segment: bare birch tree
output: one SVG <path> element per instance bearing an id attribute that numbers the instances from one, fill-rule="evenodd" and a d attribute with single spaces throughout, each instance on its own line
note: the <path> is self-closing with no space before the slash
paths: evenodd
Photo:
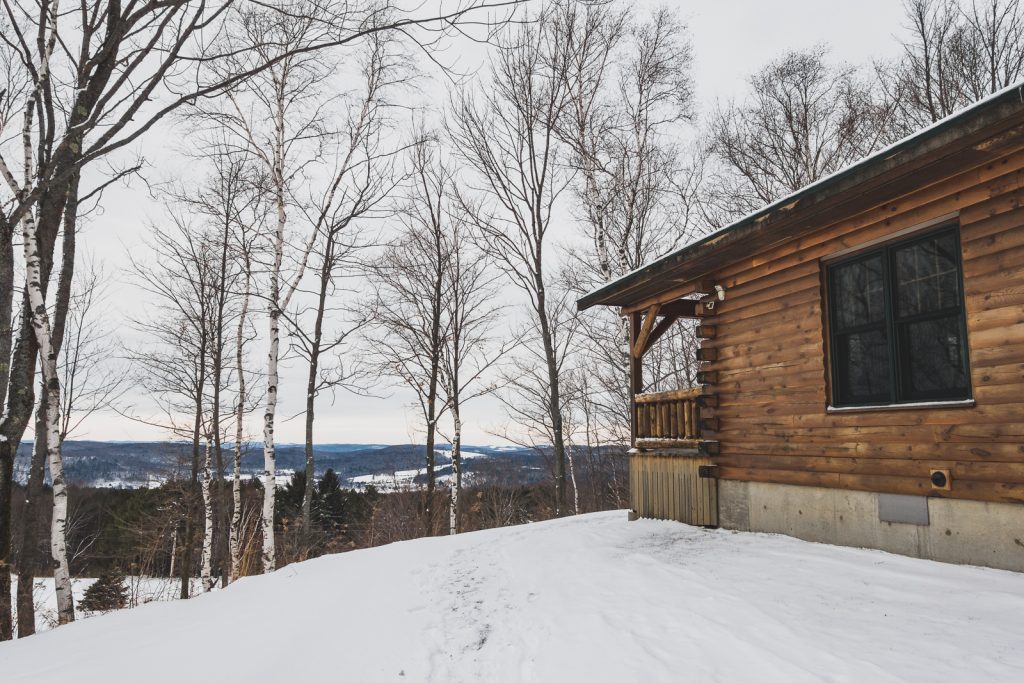
<path id="1" fill-rule="evenodd" d="M 208 592 L 212 590 L 216 584 L 216 578 L 213 573 L 214 511 L 211 464 L 212 438 L 211 431 L 217 428 L 212 424 L 207 426 L 207 432 L 204 438 L 205 445 L 202 472 L 201 488 L 203 501 L 204 517 L 204 529 L 201 556 L 201 565 L 200 574 L 203 591 Z"/>
<path id="2" fill-rule="evenodd" d="M 172 227 L 167 230 L 156 228 L 149 246 L 155 257 L 152 263 L 133 259 L 134 270 L 142 287 L 154 297 L 152 317 L 136 321 L 136 327 L 152 340 L 146 351 L 137 351 L 130 354 L 140 381 L 160 404 L 164 418 L 143 418 L 152 424 L 164 425 L 174 436 L 190 438 L 191 443 L 189 477 L 185 485 L 182 518 L 183 535 L 177 564 L 181 581 L 180 598 L 189 598 L 193 563 L 195 500 L 200 484 L 203 444 L 208 425 L 207 399 L 211 337 L 209 324 L 213 301 L 212 290 L 215 279 L 213 250 L 198 229 L 181 216 L 172 216 Z"/>
<path id="3" fill-rule="evenodd" d="M 572 101 L 559 131 L 572 149 L 572 163 L 578 170 L 574 191 L 579 201 L 579 216 L 589 247 L 572 252 L 567 286 L 582 293 L 633 270 L 678 246 L 689 237 L 685 213 L 679 210 L 677 185 L 688 173 L 680 140 L 688 134 L 693 111 L 692 52 L 685 25 L 666 7 L 647 15 L 619 10 L 614 4 L 590 7 L 574 21 L 562 22 L 570 52 L 567 67 Z M 573 408 L 576 433 L 584 429 L 589 443 L 599 434 L 612 445 L 623 442 L 628 421 L 628 329 L 623 319 L 604 310 L 583 315 L 579 353 L 587 367 L 573 370 Z M 695 346 L 685 334 L 671 334 L 661 344 L 671 341 L 673 350 L 683 359 Z M 658 368 L 647 376 L 662 375 Z M 683 386 L 688 378 L 678 377 Z"/>
<path id="4" fill-rule="evenodd" d="M 880 80 L 896 113 L 891 137 L 895 139 L 911 133 L 1001 89 L 1018 82 L 1024 75 L 1024 7 L 1019 0 L 975 0 L 960 2 L 953 0 L 908 0 L 903 4 L 910 37 L 903 43 L 903 54 L 897 60 L 877 65 Z"/>
<path id="5" fill-rule="evenodd" d="M 237 580 L 241 573 L 242 533 L 243 518 L 242 501 L 241 462 L 243 453 L 245 433 L 244 423 L 247 410 L 247 386 L 245 356 L 245 347 L 250 338 L 248 332 L 250 303 L 252 296 L 253 271 L 252 260 L 252 242 L 243 228 L 239 236 L 239 252 L 242 269 L 242 292 L 240 309 L 235 328 L 235 371 L 237 382 L 237 389 L 234 413 L 235 430 L 233 448 L 232 481 L 232 514 L 229 527 L 230 582 Z"/>
<path id="6" fill-rule="evenodd" d="M 319 39 L 325 11 L 307 3 L 299 13 L 276 12 L 273 8 L 247 7 L 236 10 L 228 43 L 237 51 L 255 51 L 259 60 L 273 65 L 225 92 L 223 99 L 204 106 L 197 116 L 215 126 L 237 153 L 262 166 L 274 217 L 273 226 L 267 238 L 270 262 L 263 266 L 266 274 L 267 354 L 263 439 L 264 451 L 262 532 L 264 572 L 276 569 L 274 518 L 276 483 L 276 454 L 274 432 L 278 404 L 281 321 L 304 275 L 316 236 L 315 231 L 298 232 L 288 212 L 296 206 L 295 190 L 309 166 L 321 160 L 329 133 L 323 115 L 330 96 L 326 94 L 324 82 L 332 72 L 330 62 L 309 49 Z M 229 71 L 245 70 L 244 62 L 227 66 Z"/>
<path id="7" fill-rule="evenodd" d="M 212 522 L 204 525 L 202 566 L 204 571 L 217 572 L 226 579 L 230 540 L 226 512 L 223 452 L 223 436 L 228 416 L 238 412 L 226 410 L 225 397 L 232 382 L 239 382 L 244 394 L 244 368 L 238 368 L 236 347 L 234 373 L 230 364 L 229 336 L 240 307 L 247 308 L 247 302 L 238 302 L 251 279 L 251 242 L 262 217 L 263 206 L 258 193 L 258 179 L 247 160 L 232 154 L 222 141 L 214 139 L 207 142 L 197 160 L 208 162 L 210 173 L 201 185 L 182 185 L 170 191 L 176 206 L 204 222 L 199 238 L 204 241 L 202 254 L 210 260 L 202 266 L 208 273 L 208 303 L 204 325 L 208 331 L 208 382 L 209 394 L 204 421 L 205 457 L 201 471 L 204 513 Z M 214 574 L 204 575 L 204 589 L 209 590 Z M 239 321 L 244 330 L 245 319 Z"/>
<path id="8" fill-rule="evenodd" d="M 487 84 L 460 94 L 452 105 L 448 129 L 457 152 L 471 171 L 466 187 L 459 186 L 460 203 L 478 233 L 480 246 L 527 298 L 542 372 L 522 375 L 514 387 L 528 390 L 543 408 L 543 429 L 551 438 L 556 515 L 566 514 L 566 471 L 560 372 L 564 361 L 564 347 L 556 336 L 558 307 L 549 289 L 553 285 L 550 234 L 556 202 L 568 187 L 572 176 L 567 170 L 568 152 L 556 137 L 557 129 L 571 103 L 571 92 L 565 77 L 570 53 L 561 39 L 571 32 L 559 29 L 559 22 L 572 21 L 578 4 L 564 1 L 544 8 L 529 22 L 507 29 L 496 38 L 497 49 L 492 53 Z M 522 380 L 530 376 L 541 389 L 527 388 Z"/>
<path id="9" fill-rule="evenodd" d="M 315 403 L 321 392 L 353 387 L 359 376 L 358 371 L 339 362 L 326 366 L 323 359 L 340 351 L 356 326 L 350 325 L 333 333 L 325 331 L 325 315 L 331 312 L 331 299 L 337 295 L 341 280 L 356 273 L 354 259 L 363 242 L 359 221 L 379 216 L 382 205 L 398 182 L 393 161 L 395 153 L 382 142 L 382 135 L 387 131 L 391 92 L 401 86 L 406 76 L 403 56 L 396 52 L 397 44 L 385 36 L 378 34 L 369 38 L 359 60 L 360 91 L 344 105 L 344 123 L 333 144 L 335 164 L 327 189 L 311 211 L 303 209 L 315 232 L 312 269 L 314 279 L 313 304 L 291 316 L 289 321 L 295 348 L 307 365 L 305 417 L 305 486 L 302 505 L 302 526 L 307 538 L 312 528 L 312 505 L 315 476 L 314 443 Z"/>
<path id="10" fill-rule="evenodd" d="M 710 191 L 717 195 L 708 199 L 713 208 L 704 214 L 714 222 L 725 222 L 760 208 L 850 164 L 880 147 L 889 133 L 890 109 L 877 94 L 873 83 L 852 66 L 830 64 L 826 47 L 819 46 L 809 50 L 788 52 L 750 77 L 750 96 L 738 104 L 730 104 L 718 111 L 711 124 L 710 149 L 721 166 Z"/>
<path id="11" fill-rule="evenodd" d="M 424 508 L 424 524 L 427 535 L 435 534 L 436 442 L 438 422 L 445 408 L 441 378 L 442 355 L 447 333 L 444 312 L 445 302 L 448 296 L 446 270 L 452 247 L 448 239 L 444 199 L 450 192 L 454 180 L 451 169 L 440 162 L 436 145 L 423 138 L 414 144 L 410 153 L 411 171 L 408 192 L 398 213 L 401 229 L 369 269 L 373 298 L 359 315 L 366 323 L 368 362 L 386 375 L 397 379 L 413 391 L 423 419 L 426 432 L 425 464 L 427 477 Z"/>
<path id="12" fill-rule="evenodd" d="M 497 277 L 487 260 L 477 251 L 462 216 L 449 214 L 445 223 L 448 229 L 449 255 L 445 268 L 446 292 L 443 309 L 447 333 L 442 349 L 440 371 L 452 424 L 450 457 L 452 469 L 449 491 L 449 533 L 455 535 L 460 529 L 461 495 L 463 479 L 462 454 L 463 421 L 462 409 L 468 402 L 495 391 L 499 385 L 498 366 L 519 342 L 513 337 L 499 342 L 495 328 L 505 308 L 498 304 Z M 448 212 L 458 212 L 454 199 L 450 195 L 445 202 Z"/>

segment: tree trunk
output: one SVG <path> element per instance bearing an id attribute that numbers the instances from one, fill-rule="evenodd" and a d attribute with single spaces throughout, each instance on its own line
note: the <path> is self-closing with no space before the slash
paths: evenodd
<path id="1" fill-rule="evenodd" d="M 302 518 L 303 532 L 307 540 L 312 529 L 311 510 L 315 474 L 314 443 L 315 402 L 319 373 L 319 357 L 321 350 L 323 331 L 323 321 L 328 291 L 331 281 L 331 264 L 333 256 L 333 245 L 332 236 L 328 234 L 322 267 L 320 273 L 320 284 L 313 336 L 310 346 L 307 386 L 305 426 L 305 485 L 302 508 Z"/>
<path id="2" fill-rule="evenodd" d="M 205 389 L 207 341 L 205 334 L 205 322 L 204 320 L 199 352 L 201 362 L 198 371 L 192 441 L 192 455 L 190 477 L 185 498 L 185 519 L 182 555 L 180 566 L 180 599 L 188 599 L 191 594 L 192 562 L 194 541 L 195 494 L 199 484 L 200 443 L 203 412 L 203 398 Z"/>
<path id="3" fill-rule="evenodd" d="M 277 135 L 273 172 L 277 219 L 274 246 L 274 261 L 270 275 L 270 298 L 268 304 L 269 346 L 267 365 L 266 407 L 264 417 L 264 463 L 263 482 L 264 490 L 261 523 L 263 538 L 262 558 L 263 572 L 270 573 L 276 569 L 276 551 L 274 531 L 274 520 L 276 489 L 276 457 L 274 432 L 279 380 L 278 371 L 280 339 L 280 319 L 282 312 L 281 274 L 287 221 L 284 170 L 285 145 L 284 140 L 284 110 L 283 95 L 278 92 L 278 106 L 276 114 L 275 127 Z"/>
<path id="4" fill-rule="evenodd" d="M 173 578 L 175 574 L 177 555 L 177 546 L 178 534 L 177 527 L 176 525 L 172 532 L 172 545 L 170 553 L 170 566 L 168 574 L 168 578 Z"/>
<path id="5" fill-rule="evenodd" d="M 42 389 L 35 422 L 36 437 L 31 458 L 22 525 L 22 541 L 18 567 L 17 604 L 18 638 L 25 637 L 35 633 L 35 620 L 34 587 L 38 563 L 39 552 L 36 520 L 41 513 L 46 463 L 47 447 L 45 425 L 45 416 L 47 395 Z"/>
<path id="6" fill-rule="evenodd" d="M 450 507 L 449 532 L 452 536 L 458 533 L 459 507 L 462 471 L 461 462 L 461 437 L 462 427 L 459 400 L 457 395 L 452 398 L 451 406 L 453 421 L 453 434 L 451 455 L 452 469 L 450 492 Z"/>
<path id="7" fill-rule="evenodd" d="M 18 441 L 9 441 L 7 432 L 0 432 L 0 641 L 11 639 L 13 635 L 11 607 L 11 577 L 9 559 L 11 527 L 10 523 L 13 489 L 13 463 Z M 0 220 L 0 410 L 6 405 L 8 384 L 11 374 L 11 353 L 13 346 L 14 257 L 13 244 L 13 226 L 5 220 Z M 0 420 L 6 428 L 8 420 Z"/>
<path id="8" fill-rule="evenodd" d="M 241 556 L 240 543 L 242 514 L 241 475 L 242 442 L 244 437 L 244 421 L 246 394 L 246 385 L 244 371 L 244 333 L 250 297 L 251 277 L 247 253 L 246 255 L 245 291 L 236 331 L 236 346 L 235 367 L 238 380 L 238 394 L 235 415 L 236 424 L 233 457 L 232 486 L 232 496 L 233 502 L 229 541 L 230 559 L 230 581 L 238 580 L 241 570 Z"/>
<path id="9" fill-rule="evenodd" d="M 436 486 L 436 465 L 435 442 L 437 423 L 437 399 L 441 357 L 441 320 L 443 304 L 441 300 L 444 277 L 444 267 L 441 237 L 436 222 L 433 235 L 437 270 L 434 280 L 434 290 L 433 294 L 430 348 L 430 374 L 428 390 L 426 419 L 427 433 L 426 459 L 427 479 L 426 508 L 425 513 L 426 535 L 434 535 L 434 512 L 433 508 Z"/>
<path id="10" fill-rule="evenodd" d="M 433 503 L 436 487 L 436 475 L 435 471 L 436 461 L 435 447 L 436 431 L 436 378 L 431 383 L 431 389 L 428 397 L 427 408 L 426 457 L 427 482 L 424 526 L 425 524 L 425 535 L 430 536 L 434 534 L 434 520 Z"/>
<path id="11" fill-rule="evenodd" d="M 0 359 L 0 369 L 7 379 L 2 391 L 6 391 L 6 404 L 0 416 L 0 641 L 12 639 L 13 633 L 11 590 L 11 564 L 10 560 L 12 540 L 11 513 L 13 498 L 13 468 L 17 450 L 32 414 L 35 403 L 34 378 L 38 353 L 38 346 L 33 327 L 27 324 L 21 326 L 11 354 Z M 44 297 L 52 266 L 53 253 L 60 222 L 53 215 L 59 216 L 48 201 L 49 195 L 44 195 L 40 202 L 40 214 L 48 218 L 36 225 L 36 243 Z M 13 258 L 13 253 L 5 240 L 0 261 L 0 283 L 8 280 L 8 254 Z M 28 292 L 23 292 L 21 320 L 31 320 L 33 315 L 32 305 Z M 11 348 L 0 339 L 0 351 Z M 4 365 L 9 356 L 10 366 Z M 9 329 L 0 324 L 0 330 Z M 9 224 L 6 230 L 14 230 Z"/>
<path id="12" fill-rule="evenodd" d="M 204 508 L 204 530 L 201 563 L 201 576 L 204 593 L 211 591 L 215 583 L 212 570 L 213 538 L 214 516 L 213 511 L 211 461 L 211 440 L 208 434 L 206 438 L 202 478 L 202 492 Z"/>
<path id="13" fill-rule="evenodd" d="M 261 525 L 263 536 L 262 561 L 264 574 L 272 572 L 276 569 L 276 553 L 274 533 L 274 523 L 276 480 L 276 458 L 274 436 L 274 427 L 277 399 L 279 339 L 280 334 L 279 323 L 280 313 L 277 309 L 276 292 L 269 316 L 270 349 L 268 354 L 267 397 L 264 419 L 264 469 L 262 478 L 264 487 Z"/>
<path id="14" fill-rule="evenodd" d="M 546 308 L 546 300 L 542 272 L 538 267 L 536 271 L 537 301 L 537 309 L 548 374 L 549 405 L 548 409 L 552 428 L 555 490 L 555 514 L 559 517 L 566 515 L 566 458 L 563 431 L 558 363 Z"/>
<path id="15" fill-rule="evenodd" d="M 311 510 L 315 472 L 315 466 L 313 445 L 314 441 L 315 400 L 317 391 L 319 371 L 319 357 L 321 352 L 323 337 L 323 323 L 328 292 L 332 279 L 332 268 L 334 256 L 334 234 L 329 230 L 326 236 L 324 254 L 319 276 L 319 284 L 318 301 L 314 325 L 314 329 L 309 351 L 309 364 L 307 382 L 307 394 L 305 436 L 305 486 L 303 498 L 302 515 L 303 530 L 308 540 L 311 529 Z"/>
<path id="16" fill-rule="evenodd" d="M 303 494 L 302 511 L 302 525 L 304 540 L 308 542 L 312 528 L 311 512 L 315 474 L 314 443 L 315 396 L 318 372 L 319 338 L 317 333 L 310 355 L 307 383 L 305 426 L 305 486 Z M 322 314 L 318 312 L 317 319 L 318 328 Z"/>
<path id="17" fill-rule="evenodd" d="M 567 456 L 569 475 L 573 489 L 573 514 L 579 514 L 580 510 L 579 499 L 579 492 L 576 479 L 572 444 L 570 443 L 567 450 Z"/>
<path id="18" fill-rule="evenodd" d="M 11 622 L 10 585 L 10 567 L 8 560 L 10 553 L 10 522 L 11 498 L 13 494 L 14 452 L 17 448 L 16 442 L 7 441 L 7 434 L 0 431 L 0 641 L 9 640 L 13 635 L 13 626 Z M 14 281 L 14 229 L 6 220 L 0 220 L 0 408 L 7 403 L 7 383 L 10 378 L 10 352 L 13 345 Z"/>
<path id="19" fill-rule="evenodd" d="M 212 536 L 211 564 L 221 578 L 223 586 L 227 581 L 227 573 L 225 569 L 226 532 L 225 507 L 225 484 L 220 411 L 225 349 L 224 337 L 225 313 L 229 294 L 228 273 L 229 242 L 231 235 L 231 222 L 229 217 L 225 222 L 221 236 L 216 315 L 212 376 L 213 388 L 211 416 L 214 452 L 216 464 L 212 514 L 214 521 Z"/>
<path id="20" fill-rule="evenodd" d="M 13 637 L 11 566 L 9 561 L 11 544 L 11 533 L 10 512 L 12 508 L 13 482 L 13 463 L 16 449 L 16 445 L 0 437 L 0 641 L 9 640 Z"/>
<path id="21" fill-rule="evenodd" d="M 37 527 L 34 522 L 39 516 L 42 509 L 47 450 L 46 414 L 48 403 L 46 387 L 44 382 L 40 388 L 40 398 L 36 416 L 35 439 L 31 460 L 22 527 L 22 549 L 19 567 L 19 576 L 17 602 L 18 638 L 34 634 L 36 621 L 34 597 L 35 579 L 39 556 Z M 64 232 L 63 236 L 61 269 L 57 288 L 52 336 L 52 343 L 56 355 L 62 346 L 74 275 L 79 179 L 76 173 L 68 183 L 63 209 Z M 66 435 L 60 434 L 61 445 Z"/>
<path id="22" fill-rule="evenodd" d="M 46 305 L 43 272 L 35 222 L 31 214 L 27 214 L 23 224 L 23 231 L 26 271 L 26 287 L 32 307 L 31 321 L 39 350 L 39 357 L 47 395 L 46 424 L 47 454 L 53 489 L 53 515 L 51 525 L 51 552 L 54 565 L 54 575 L 58 609 L 58 622 L 62 624 L 74 621 L 74 611 L 66 544 L 67 514 L 67 488 L 63 470 L 60 437 L 60 384 L 57 366 L 57 350 L 53 343 L 52 331 Z"/>

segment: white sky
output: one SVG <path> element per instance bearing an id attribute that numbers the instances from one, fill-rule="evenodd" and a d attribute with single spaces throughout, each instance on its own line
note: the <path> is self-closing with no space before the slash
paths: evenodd
<path id="1" fill-rule="evenodd" d="M 903 33 L 902 3 L 897 0 L 860 0 L 856 2 L 821 0 L 683 2 L 679 0 L 665 4 L 678 7 L 689 26 L 695 57 L 694 75 L 698 105 L 704 112 L 718 100 L 743 97 L 746 76 L 785 50 L 825 43 L 831 46 L 834 58 L 860 65 L 899 54 L 896 35 Z M 128 342 L 141 343 L 132 334 L 127 319 L 144 314 L 146 302 L 126 271 L 128 253 L 139 254 L 150 221 L 157 220 L 162 211 L 139 182 L 135 186 L 108 191 L 101 212 L 91 218 L 78 244 L 107 266 L 107 270 L 116 280 L 110 302 L 112 320 Z M 320 400 L 316 429 L 318 442 L 399 443 L 421 439 L 416 433 L 416 412 L 407 393 L 394 389 L 387 398 L 357 397 L 339 393 L 332 406 L 328 395 Z M 112 440 L 155 440 L 167 438 L 168 433 L 112 414 L 95 414 L 73 438 Z M 149 172 L 150 179 L 163 180 L 188 171 L 187 164 L 174 157 L 173 150 L 188 144 L 187 133 L 167 126 L 146 141 L 145 154 L 150 161 L 160 160 Z M 506 422 L 499 402 L 486 398 L 465 407 L 466 442 L 480 444 L 501 442 L 492 434 Z M 299 412 L 303 404 L 305 370 L 299 363 L 282 367 L 279 416 L 286 417 Z M 276 431 L 279 442 L 300 442 L 303 437 L 302 417 L 279 423 Z M 258 439 L 261 417 L 259 412 L 250 419 L 250 436 Z M 143 414 L 150 410 L 143 397 L 135 395 L 136 411 Z M 265 352 L 261 344 L 252 348 L 252 363 L 260 362 Z M 467 68 L 479 64 L 479 52 L 471 47 Z"/>

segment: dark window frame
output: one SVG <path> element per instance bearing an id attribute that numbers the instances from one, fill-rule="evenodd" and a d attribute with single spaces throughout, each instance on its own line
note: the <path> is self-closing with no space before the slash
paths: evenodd
<path id="1" fill-rule="evenodd" d="M 830 388 L 830 408 L 870 408 L 972 402 L 973 396 L 964 289 L 962 247 L 958 222 L 953 222 L 864 249 L 846 257 L 826 262 L 824 270 L 826 315 Z M 899 317 L 897 313 L 897 262 L 895 252 L 922 242 L 933 241 L 946 235 L 953 235 L 955 245 L 956 305 L 932 311 Z M 929 396 L 908 396 L 909 345 L 901 343 L 901 328 L 911 324 L 956 316 L 961 342 L 961 359 L 966 379 L 966 389 L 941 393 L 934 392 Z M 880 328 L 885 330 L 889 361 L 889 396 L 879 400 L 843 400 L 842 381 L 843 360 L 839 337 Z M 838 320 L 837 288 L 835 284 L 835 274 L 840 267 L 878 257 L 882 260 L 884 319 L 881 323 L 865 323 L 839 331 Z"/>

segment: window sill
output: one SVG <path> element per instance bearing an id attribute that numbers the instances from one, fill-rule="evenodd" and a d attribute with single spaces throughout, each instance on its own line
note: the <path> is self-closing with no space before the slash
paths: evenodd
<path id="1" fill-rule="evenodd" d="M 858 406 L 846 406 L 840 407 L 826 406 L 826 414 L 832 414 L 868 412 L 904 410 L 939 409 L 956 408 L 965 408 L 974 407 L 976 404 L 974 399 L 967 399 L 963 400 L 937 401 Z"/>

